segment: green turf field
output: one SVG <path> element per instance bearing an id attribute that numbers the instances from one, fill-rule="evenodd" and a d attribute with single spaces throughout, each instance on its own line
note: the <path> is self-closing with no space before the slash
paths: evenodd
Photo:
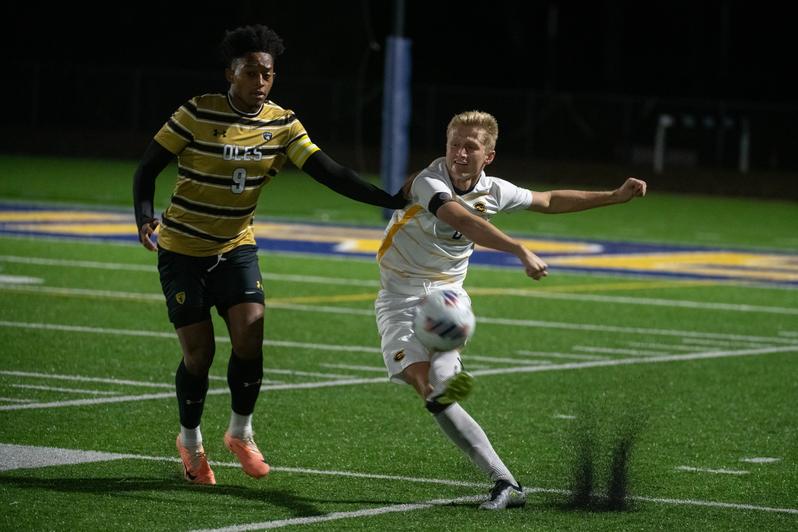
<path id="1" fill-rule="evenodd" d="M 264 388 L 254 417 L 257 440 L 274 469 L 265 481 L 246 477 L 221 442 L 230 412 L 225 376 L 229 340 L 217 320 L 218 349 L 201 429 L 219 485 L 208 488 L 185 484 L 173 445 L 178 426 L 173 384 L 180 351 L 167 318 L 152 254 L 135 245 L 0 235 L 0 530 L 255 530 L 264 528 L 467 530 L 794 530 L 798 528 L 798 291 L 782 285 L 728 283 L 557 273 L 536 284 L 514 269 L 472 267 L 467 280 L 479 325 L 464 355 L 465 366 L 477 377 L 477 388 L 463 405 L 481 424 L 500 455 L 530 493 L 526 508 L 488 514 L 475 508 L 491 486 L 442 434 L 411 389 L 386 382 L 373 315 L 378 269 L 370 260 L 265 252 L 260 256 L 267 296 Z M 795 203 L 661 195 L 652 190 L 648 198 L 624 206 L 562 216 L 505 216 L 503 227 L 523 234 L 770 249 L 794 254 L 798 244 Z M 34 159 L 0 156 L 0 200 L 128 207 L 133 163 Z M 265 190 L 258 216 L 380 225 L 379 210 L 337 197 L 306 177 L 285 173 Z M 630 509 L 622 512 L 576 511 L 564 507 L 580 448 L 592 441 L 597 494 L 604 493 L 614 444 L 632 434 Z M 168 196 L 171 180 L 165 173 L 159 182 L 160 207 Z"/>

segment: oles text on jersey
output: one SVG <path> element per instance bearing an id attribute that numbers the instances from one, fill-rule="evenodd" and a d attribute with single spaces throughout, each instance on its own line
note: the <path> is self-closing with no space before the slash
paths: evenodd
<path id="1" fill-rule="evenodd" d="M 263 153 L 259 147 L 248 147 L 226 144 L 223 146 L 223 156 L 224 160 L 247 161 L 260 161 L 263 157 Z"/>

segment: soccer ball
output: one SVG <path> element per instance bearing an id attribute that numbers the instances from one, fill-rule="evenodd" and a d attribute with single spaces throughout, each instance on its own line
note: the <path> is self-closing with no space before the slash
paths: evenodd
<path id="1" fill-rule="evenodd" d="M 418 307 L 414 322 L 414 330 L 417 337 L 425 347 L 437 351 L 447 351 L 461 348 L 473 335 L 475 328 L 475 317 L 467 299 L 459 297 L 456 291 L 449 290 L 436 290 L 424 297 Z"/>

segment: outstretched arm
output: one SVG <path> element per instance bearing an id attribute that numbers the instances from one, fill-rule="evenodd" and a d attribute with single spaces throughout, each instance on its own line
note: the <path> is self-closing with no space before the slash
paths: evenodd
<path id="1" fill-rule="evenodd" d="M 154 217 L 154 207 L 153 202 L 156 178 L 171 161 L 175 156 L 157 142 L 153 140 L 147 147 L 133 178 L 133 197 L 135 218 L 140 242 L 147 250 L 156 251 L 157 249 L 151 238 L 160 222 Z"/>
<path id="2" fill-rule="evenodd" d="M 518 242 L 485 220 L 472 214 L 456 201 L 449 200 L 442 204 L 435 213 L 438 218 L 479 245 L 497 250 L 511 253 L 520 259 L 528 276 L 538 280 L 547 275 L 547 266 L 545 262 Z"/>
<path id="3" fill-rule="evenodd" d="M 557 190 L 546 192 L 533 192 L 532 202 L 528 210 L 549 214 L 575 212 L 603 206 L 627 202 L 635 197 L 644 196 L 646 192 L 646 182 L 635 178 L 628 178 L 622 186 L 612 191 L 593 191 Z"/>
<path id="4" fill-rule="evenodd" d="M 323 152 L 319 150 L 312 154 L 300 168 L 317 181 L 338 193 L 356 201 L 391 209 L 399 209 L 405 206 L 407 201 L 403 196 L 401 191 L 392 196 L 381 189 L 364 180 L 353 170 L 339 164 Z"/>

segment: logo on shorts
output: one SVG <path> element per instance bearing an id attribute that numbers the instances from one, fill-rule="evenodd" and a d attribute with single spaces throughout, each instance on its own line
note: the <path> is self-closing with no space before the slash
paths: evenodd
<path id="1" fill-rule="evenodd" d="M 395 354 L 393 358 L 395 359 L 393 360 L 398 362 L 401 361 L 405 356 L 405 354 L 403 350 L 401 350 Z"/>
<path id="2" fill-rule="evenodd" d="M 268 131 L 262 134 L 263 139 L 267 142 L 271 140 L 273 135 L 272 132 L 268 132 Z"/>
<path id="3" fill-rule="evenodd" d="M 481 202 L 478 202 L 473 205 L 474 209 L 482 213 L 486 212 L 486 207 L 485 203 Z"/>
<path id="4" fill-rule="evenodd" d="M 256 287 L 258 290 L 262 290 L 262 284 L 260 280 L 259 279 L 256 283 Z"/>
<path id="5" fill-rule="evenodd" d="M 175 296 L 175 299 L 179 305 L 180 303 L 181 305 L 185 303 L 186 296 L 185 291 L 180 291 L 182 292 L 178 292 Z"/>

